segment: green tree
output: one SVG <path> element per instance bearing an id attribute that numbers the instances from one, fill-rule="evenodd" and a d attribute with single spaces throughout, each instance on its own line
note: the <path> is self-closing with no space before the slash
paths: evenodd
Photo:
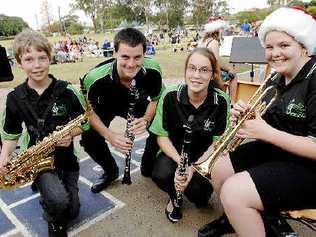
<path id="1" fill-rule="evenodd" d="M 308 3 L 304 3 L 303 1 L 295 0 L 293 1 L 292 1 L 287 5 L 290 6 L 298 6 L 307 7 Z"/>
<path id="2" fill-rule="evenodd" d="M 198 27 L 199 27 L 207 22 L 207 20 L 211 14 L 212 4 L 213 6 L 213 1 L 203 0 L 197 0 L 191 2 L 192 10 L 193 21 L 195 26 Z"/>
<path id="3" fill-rule="evenodd" d="M 188 1 L 186 0 L 174 0 L 170 2 L 169 16 L 169 28 L 174 28 L 178 26 L 183 26 L 184 24 L 184 20 L 185 10 L 188 5 Z"/>
<path id="4" fill-rule="evenodd" d="M 309 7 L 314 6 L 316 6 L 316 0 L 312 0 L 308 5 Z"/>
<path id="5" fill-rule="evenodd" d="M 316 6 L 309 6 L 307 9 L 308 12 L 315 16 L 316 16 Z"/>
<path id="6" fill-rule="evenodd" d="M 230 19 L 234 21 L 239 22 L 240 24 L 246 19 L 250 22 L 262 20 L 264 20 L 266 16 L 270 14 L 273 10 L 274 9 L 268 8 L 266 9 L 255 9 L 251 11 L 245 11 L 239 12 L 231 16 Z"/>
<path id="7" fill-rule="evenodd" d="M 83 11 L 84 11 L 85 14 L 91 18 L 95 32 L 97 32 L 97 18 L 98 8 L 101 6 L 99 5 L 100 1 L 98 0 L 76 0 L 73 2 L 75 3 L 71 5 L 73 9 L 79 9 Z"/>
<path id="8" fill-rule="evenodd" d="M 0 36 L 11 36 L 15 35 L 20 32 L 24 29 L 29 27 L 28 25 L 22 18 L 18 17 L 13 17 L 4 15 L 0 15 Z"/>

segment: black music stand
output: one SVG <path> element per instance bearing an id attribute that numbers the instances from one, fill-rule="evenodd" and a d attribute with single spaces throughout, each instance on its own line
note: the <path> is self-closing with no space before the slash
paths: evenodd
<path id="1" fill-rule="evenodd" d="M 261 45 L 258 37 L 234 37 L 232 43 L 231 53 L 230 58 L 230 63 L 236 64 L 237 63 L 242 64 L 247 63 L 251 64 L 251 73 L 250 71 L 251 82 L 253 82 L 254 76 L 254 64 L 266 64 L 264 48 Z"/>

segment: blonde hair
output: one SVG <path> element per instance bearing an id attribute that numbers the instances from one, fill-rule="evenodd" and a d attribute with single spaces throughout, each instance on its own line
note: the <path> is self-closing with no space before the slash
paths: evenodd
<path id="1" fill-rule="evenodd" d="M 51 60 L 52 48 L 52 47 L 46 37 L 35 31 L 30 29 L 26 29 L 21 32 L 14 38 L 13 45 L 13 49 L 15 56 L 16 59 L 19 64 L 21 63 L 21 56 L 26 53 L 30 51 L 32 47 L 33 48 L 39 51 L 44 51 Z"/>

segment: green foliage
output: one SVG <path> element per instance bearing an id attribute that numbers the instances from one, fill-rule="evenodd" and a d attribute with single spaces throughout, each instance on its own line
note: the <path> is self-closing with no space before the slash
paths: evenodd
<path id="1" fill-rule="evenodd" d="M 28 25 L 22 18 L 18 17 L 13 17 L 2 15 L 0 15 L 0 36 L 10 36 L 15 35 L 23 30 L 24 28 L 28 28 L 29 27 Z"/>
<path id="2" fill-rule="evenodd" d="M 316 16 L 316 4 L 315 6 L 311 6 L 307 8 L 307 11 L 313 15 Z"/>
<path id="3" fill-rule="evenodd" d="M 309 6 L 316 6 L 316 0 L 312 0 L 309 4 Z"/>
<path id="4" fill-rule="evenodd" d="M 192 18 L 193 22 L 192 23 L 197 26 L 200 26 L 206 23 L 210 14 L 209 10 L 207 10 L 211 8 L 211 1 L 205 0 L 197 0 L 193 6 L 194 6 L 192 12 Z"/>
<path id="5" fill-rule="evenodd" d="M 51 32 L 61 32 L 65 34 L 66 32 L 72 35 L 78 34 L 82 34 L 84 30 L 84 26 L 79 23 L 79 17 L 75 15 L 66 15 L 60 20 L 62 21 L 56 21 L 52 23 L 50 28 L 51 30 Z"/>
<path id="6" fill-rule="evenodd" d="M 59 22 L 56 21 L 56 22 L 51 23 L 50 28 L 52 32 L 59 32 L 60 30 L 60 26 Z"/>
<path id="7" fill-rule="evenodd" d="M 82 34 L 84 30 L 84 28 L 81 24 L 77 23 L 71 23 L 67 29 L 67 32 L 72 35 L 78 34 Z"/>
<path id="8" fill-rule="evenodd" d="M 307 7 L 308 3 L 304 3 L 303 1 L 295 0 L 291 1 L 288 5 L 289 6 L 298 6 Z"/>
<path id="9" fill-rule="evenodd" d="M 230 19 L 240 23 L 240 24 L 245 20 L 243 19 L 247 19 L 249 23 L 250 22 L 264 20 L 266 16 L 270 14 L 272 11 L 272 9 L 257 9 L 254 11 L 245 11 L 239 12 L 234 15 L 230 17 Z"/>

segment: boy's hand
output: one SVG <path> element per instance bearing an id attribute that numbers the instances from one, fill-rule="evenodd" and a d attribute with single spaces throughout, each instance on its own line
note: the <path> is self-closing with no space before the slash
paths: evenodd
<path id="1" fill-rule="evenodd" d="M 72 140 L 72 136 L 70 135 L 66 135 L 66 136 L 61 139 L 61 140 L 57 142 L 56 146 L 63 147 L 67 147 L 71 144 Z"/>
<path id="2" fill-rule="evenodd" d="M 2 176 L 6 174 L 7 174 L 8 171 L 5 167 L 8 162 L 9 159 L 1 156 L 0 159 L 0 175 L 2 175 Z"/>

